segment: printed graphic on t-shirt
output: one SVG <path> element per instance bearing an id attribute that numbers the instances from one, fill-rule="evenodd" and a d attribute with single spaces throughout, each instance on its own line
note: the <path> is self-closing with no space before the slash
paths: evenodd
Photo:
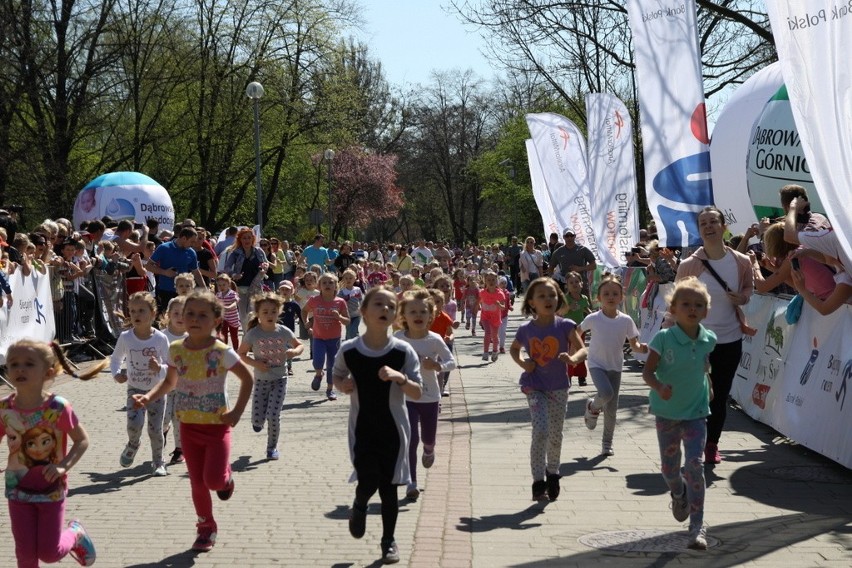
<path id="1" fill-rule="evenodd" d="M 74 420 L 70 408 L 63 399 L 53 396 L 43 408 L 30 412 L 21 412 L 11 407 L 10 398 L 0 401 L 0 427 L 3 427 L 8 447 L 8 459 L 5 474 L 5 494 L 8 499 L 29 502 L 54 502 L 65 498 L 66 481 L 64 477 L 51 482 L 46 480 L 44 472 L 45 468 L 62 460 L 65 453 L 65 434 L 73 428 Z"/>

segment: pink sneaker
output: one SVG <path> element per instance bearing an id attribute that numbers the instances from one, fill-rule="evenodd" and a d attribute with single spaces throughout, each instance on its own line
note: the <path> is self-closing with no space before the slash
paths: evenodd
<path id="1" fill-rule="evenodd" d="M 705 446 L 705 463 L 719 464 L 722 460 L 721 456 L 718 450 L 718 445 L 708 442 Z"/>

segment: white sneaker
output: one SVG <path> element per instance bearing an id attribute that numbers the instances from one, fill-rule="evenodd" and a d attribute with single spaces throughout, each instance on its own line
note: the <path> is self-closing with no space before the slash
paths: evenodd
<path id="1" fill-rule="evenodd" d="M 677 496 L 673 493 L 670 493 L 671 497 L 671 508 L 673 516 L 678 522 L 686 521 L 689 517 L 689 509 L 690 509 L 687 497 L 686 481 L 681 477 L 682 485 L 682 491 L 681 495 Z"/>
<path id="2" fill-rule="evenodd" d="M 484 361 L 488 361 L 489 359 L 489 355 L 486 351 L 484 354 L 483 352 L 482 359 Z"/>
<path id="3" fill-rule="evenodd" d="M 152 475 L 158 477 L 163 477 L 168 475 L 168 472 L 164 464 L 153 464 L 153 471 Z"/>
<path id="4" fill-rule="evenodd" d="M 584 417 L 585 424 L 588 429 L 593 430 L 595 429 L 599 415 L 601 411 L 599 410 L 596 411 L 592 409 L 592 405 L 593 399 L 589 398 L 587 402 Z"/>
<path id="5" fill-rule="evenodd" d="M 419 498 L 420 492 L 416 484 L 412 483 L 407 486 L 406 497 L 410 500 L 415 501 Z"/>
<path id="6" fill-rule="evenodd" d="M 491 353 L 491 360 L 492 362 L 496 362 L 498 358 L 498 353 L 495 351 Z"/>
<path id="7" fill-rule="evenodd" d="M 706 529 L 703 527 L 695 529 L 690 529 L 689 533 L 688 548 L 695 550 L 706 550 L 708 546 L 706 535 Z"/>

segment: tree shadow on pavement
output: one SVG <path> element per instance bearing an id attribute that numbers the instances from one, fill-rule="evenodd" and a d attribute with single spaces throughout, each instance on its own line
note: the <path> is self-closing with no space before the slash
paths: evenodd
<path id="1" fill-rule="evenodd" d="M 542 526 L 541 523 L 535 523 L 523 524 L 542 514 L 549 502 L 531 504 L 528 508 L 516 513 L 499 514 L 480 517 L 460 517 L 460 522 L 456 525 L 457 530 L 476 533 L 492 531 L 498 529 L 525 530 Z"/>
<path id="2" fill-rule="evenodd" d="M 127 568 L 182 568 L 191 567 L 196 564 L 196 559 L 200 553 L 192 550 L 188 550 L 170 556 L 156 562 L 144 563 L 125 566 Z"/>
<path id="3" fill-rule="evenodd" d="M 84 485 L 71 488 L 68 492 L 68 496 L 79 495 L 96 495 L 118 491 L 125 487 L 127 487 L 153 478 L 150 464 L 142 463 L 135 467 L 107 473 L 93 472 L 79 472 L 83 475 L 88 476 L 92 483 L 91 485 Z"/>
<path id="4" fill-rule="evenodd" d="M 833 531 L 848 534 L 850 529 L 846 526 L 849 518 L 832 516 L 814 516 L 803 514 L 793 514 L 749 521 L 737 522 L 716 526 L 709 526 L 707 535 L 720 541 L 718 545 L 701 552 L 691 550 L 659 552 L 651 551 L 658 537 L 630 541 L 632 551 L 625 551 L 618 548 L 599 548 L 551 559 L 512 565 L 518 568 L 538 568 L 564 566 L 590 566 L 603 562 L 609 567 L 633 568 L 637 566 L 658 567 L 687 564 L 692 567 L 725 568 L 742 565 L 758 559 L 777 550 Z"/>

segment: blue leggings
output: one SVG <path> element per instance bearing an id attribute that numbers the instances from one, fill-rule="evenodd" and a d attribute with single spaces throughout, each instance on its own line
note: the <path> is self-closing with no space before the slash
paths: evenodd
<path id="1" fill-rule="evenodd" d="M 321 371 L 325 365 L 328 389 L 332 386 L 332 371 L 335 358 L 340 346 L 340 337 L 332 339 L 318 339 L 314 338 L 312 341 L 313 348 L 312 359 L 315 371 Z"/>
<path id="2" fill-rule="evenodd" d="M 705 444 L 707 436 L 706 418 L 690 420 L 673 420 L 656 417 L 656 427 L 661 456 L 661 466 L 662 474 L 671 492 L 678 495 L 682 492 L 682 482 L 686 482 L 687 498 L 690 508 L 690 528 L 701 528 L 703 521 L 703 509 L 705 493 L 705 480 L 703 462 Z M 684 461 L 682 477 L 681 470 L 681 443 L 683 447 Z"/>

